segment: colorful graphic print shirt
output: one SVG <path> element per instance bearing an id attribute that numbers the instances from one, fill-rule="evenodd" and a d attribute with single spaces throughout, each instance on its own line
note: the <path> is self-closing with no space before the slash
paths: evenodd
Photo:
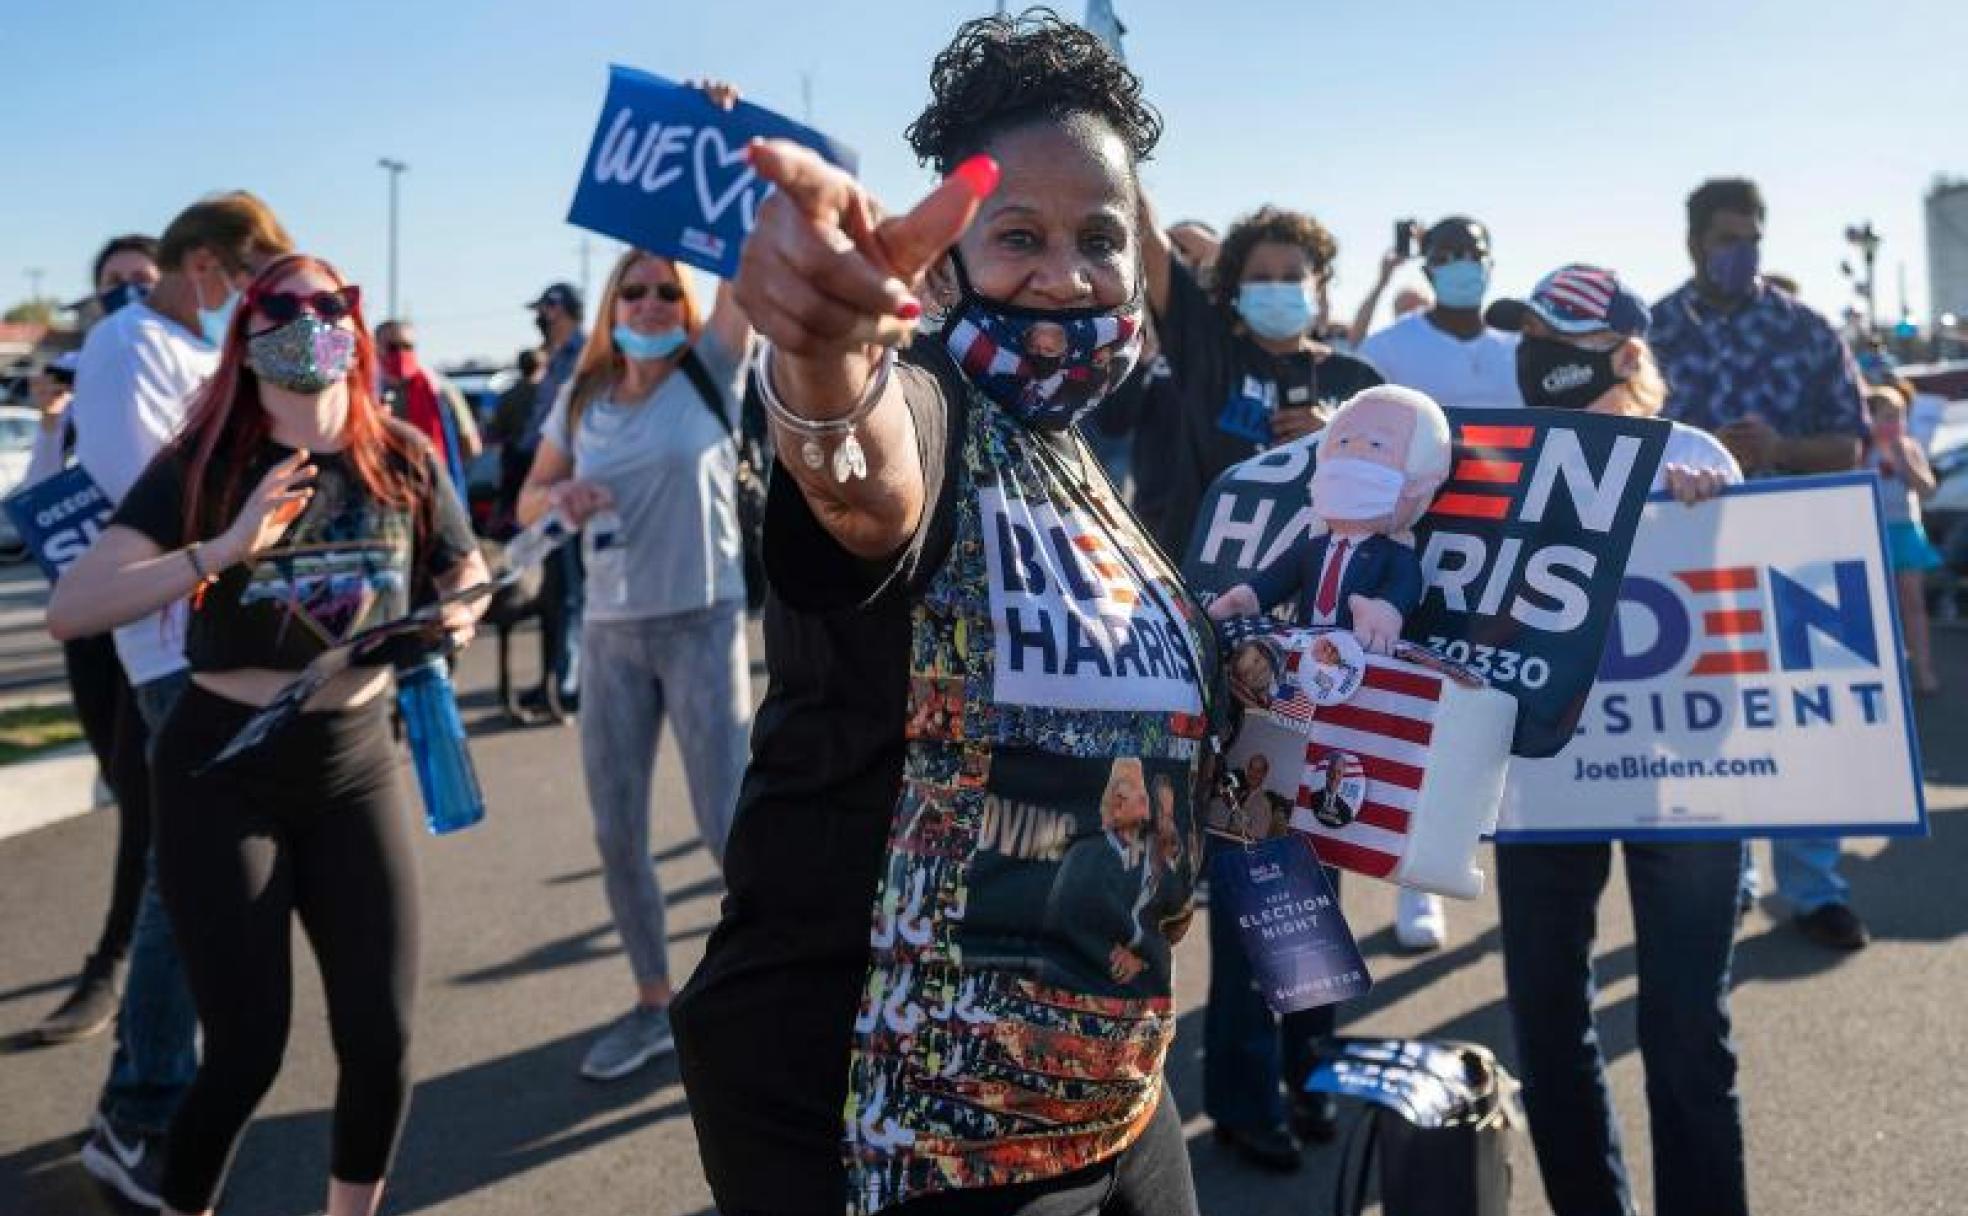
<path id="1" fill-rule="evenodd" d="M 1671 390 L 1662 416 L 1709 432 L 1745 416 L 1762 416 L 1781 436 L 1847 435 L 1864 440 L 1870 437 L 1858 371 L 1849 350 L 1827 320 L 1780 290 L 1759 283 L 1752 296 L 1732 311 L 1723 313 L 1705 305 L 1692 282 L 1653 305 L 1650 341 Z"/>
<path id="2" fill-rule="evenodd" d="M 1170 937 L 1185 928 L 1199 847 L 1193 808 L 1213 653 L 1202 615 L 1114 498 L 1078 439 L 1040 438 L 973 395 L 956 478 L 944 491 L 954 514 L 949 555 L 911 611 L 906 758 L 873 919 L 870 963 L 856 1024 L 844 1130 L 851 1213 L 869 1213 L 934 1191 L 1010 1184 L 1067 1173 L 1118 1153 L 1144 1128 L 1160 1097 L 1162 1063 L 1173 1032 Z"/>
<path id="3" fill-rule="evenodd" d="M 1075 435 L 1034 435 L 974 392 L 938 341 L 921 338 L 895 372 L 919 443 L 927 504 L 916 534 L 886 560 L 859 560 L 829 535 L 783 467 L 772 475 L 763 553 L 772 588 L 763 619 L 770 687 L 753 720 L 753 753 L 723 861 L 727 896 L 704 956 L 670 1010 L 700 1156 L 722 1211 L 872 1213 L 921 1195 L 1051 1178 L 1120 1153 L 1153 1115 L 1172 1033 L 1170 946 L 1185 928 L 1200 839 L 1192 811 L 1207 702 L 1221 708 L 1212 642 L 1200 611 L 1121 506 Z"/>
<path id="4" fill-rule="evenodd" d="M 315 453 L 315 495 L 274 546 L 223 572 L 213 585 L 193 597 L 185 654 L 193 671 L 223 671 L 251 667 L 294 671 L 363 628 L 405 615 L 412 602 L 417 577 L 440 577 L 473 551 L 476 542 L 450 480 L 426 459 L 424 500 L 413 506 L 393 506 L 370 495 L 343 453 Z M 167 551 L 183 547 L 184 461 L 174 447 L 153 460 L 111 520 L 140 532 Z M 268 441 L 250 462 L 242 484 L 249 489 L 293 450 Z M 218 493 L 216 479 L 207 494 Z"/>

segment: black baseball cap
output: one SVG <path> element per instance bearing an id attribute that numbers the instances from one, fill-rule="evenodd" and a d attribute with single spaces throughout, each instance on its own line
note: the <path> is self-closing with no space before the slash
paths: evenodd
<path id="1" fill-rule="evenodd" d="M 1487 227 L 1473 218 L 1458 215 L 1444 218 L 1428 228 L 1421 241 L 1421 250 L 1424 256 L 1439 246 L 1466 248 L 1471 247 L 1484 256 L 1489 255 L 1491 243 Z"/>
<path id="2" fill-rule="evenodd" d="M 549 304 L 556 305 L 572 316 L 578 318 L 584 314 L 584 307 L 581 295 L 575 287 L 565 282 L 557 282 L 545 289 L 540 296 L 525 306 L 530 309 L 536 309 Z"/>

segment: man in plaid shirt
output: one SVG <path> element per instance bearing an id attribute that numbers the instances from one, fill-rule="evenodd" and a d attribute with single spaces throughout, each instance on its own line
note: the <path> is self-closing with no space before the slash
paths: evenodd
<path id="1" fill-rule="evenodd" d="M 1758 275 L 1764 204 L 1755 184 L 1741 178 L 1706 181 L 1688 198 L 1688 249 L 1696 269 L 1695 277 L 1652 307 L 1652 344 L 1671 391 L 1662 416 L 1713 432 L 1735 456 L 1751 478 L 1845 471 L 1857 466 L 1869 428 L 1858 373 L 1852 355 L 1828 321 Z M 1847 903 L 1848 886 L 1838 871 L 1840 847 L 1836 837 L 1773 840 L 1773 865 L 1778 891 L 1791 903 L 1797 927 L 1814 941 L 1833 948 L 1856 949 L 1867 943 L 1867 929 Z M 1755 896 L 1753 864 L 1745 872 L 1745 901 Z"/>

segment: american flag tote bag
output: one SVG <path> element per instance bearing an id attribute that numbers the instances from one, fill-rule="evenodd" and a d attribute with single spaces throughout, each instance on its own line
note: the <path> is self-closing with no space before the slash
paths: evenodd
<path id="1" fill-rule="evenodd" d="M 1282 652 L 1281 669 L 1268 711 L 1247 713 L 1227 759 L 1254 792 L 1242 814 L 1213 814 L 1211 825 L 1225 831 L 1265 820 L 1254 812 L 1266 802 L 1288 813 L 1288 829 L 1308 835 L 1323 862 L 1339 868 L 1447 896 L 1475 899 L 1485 888 L 1485 875 L 1473 865 L 1478 841 L 1494 831 L 1508 764 L 1517 703 L 1480 677 L 1421 648 L 1403 643 L 1395 657 L 1362 654 L 1354 647 L 1339 657 L 1329 643 L 1332 631 L 1281 630 L 1274 626 L 1255 630 Z"/>

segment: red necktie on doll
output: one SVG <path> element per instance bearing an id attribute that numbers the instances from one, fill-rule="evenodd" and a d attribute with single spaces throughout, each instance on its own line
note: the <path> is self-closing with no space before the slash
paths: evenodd
<path id="1" fill-rule="evenodd" d="M 1331 618 L 1336 611 L 1339 586 L 1350 542 L 1346 539 L 1338 539 L 1330 545 L 1325 569 L 1319 585 L 1315 601 L 1315 614 L 1321 618 Z"/>

